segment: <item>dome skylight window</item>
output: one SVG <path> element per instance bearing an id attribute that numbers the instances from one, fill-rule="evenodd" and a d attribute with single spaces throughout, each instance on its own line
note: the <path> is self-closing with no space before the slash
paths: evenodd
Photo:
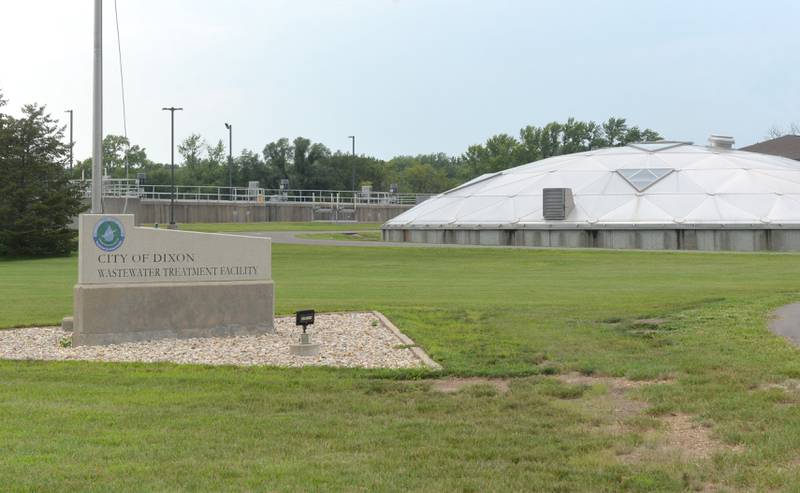
<path id="1" fill-rule="evenodd" d="M 692 142 L 676 141 L 669 141 L 661 140 L 663 141 L 649 142 L 627 144 L 627 146 L 638 150 L 654 153 L 671 149 L 678 147 L 692 145 Z"/>
<path id="2" fill-rule="evenodd" d="M 641 192 L 645 190 L 672 172 L 674 170 L 667 168 L 646 168 L 642 169 L 620 169 L 616 172 L 621 175 L 624 179 L 638 191 Z"/>

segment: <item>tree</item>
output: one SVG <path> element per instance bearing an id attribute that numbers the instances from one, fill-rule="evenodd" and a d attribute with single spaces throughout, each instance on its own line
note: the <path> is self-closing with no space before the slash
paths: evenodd
<path id="1" fill-rule="evenodd" d="M 365 155 L 356 156 L 340 151 L 333 153 L 324 145 L 301 136 L 294 139 L 281 138 L 264 146 L 261 154 L 245 150 L 233 160 L 234 185 L 243 186 L 250 181 L 258 181 L 263 188 L 278 188 L 281 179 L 289 179 L 291 188 L 325 190 L 347 190 L 351 189 L 352 169 L 356 171 L 357 185 L 369 182 L 375 191 L 386 191 L 392 183 L 397 183 L 403 192 L 438 193 L 483 173 L 490 173 L 553 156 L 643 141 L 653 141 L 661 138 L 656 131 L 628 125 L 624 118 L 610 118 L 601 124 L 569 118 L 564 122 L 551 122 L 541 127 L 529 125 L 521 129 L 517 137 L 507 134 L 494 135 L 481 144 L 470 146 L 461 156 L 449 156 L 444 153 L 396 156 L 387 162 Z M 176 184 L 193 185 L 227 186 L 229 175 L 226 150 L 222 140 L 211 146 L 199 134 L 192 134 L 178 146 L 183 162 L 175 171 Z M 129 143 L 124 137 L 110 135 L 103 141 L 106 166 L 115 178 L 124 177 L 125 166 L 146 173 L 148 186 L 170 184 L 170 166 L 149 161 L 143 148 Z M 89 178 L 91 161 L 85 160 L 76 166 L 73 177 L 81 177 L 82 170 Z"/>
<path id="2" fill-rule="evenodd" d="M 263 152 L 265 164 L 269 167 L 273 168 L 276 172 L 278 179 L 289 178 L 289 166 L 293 157 L 294 149 L 287 138 L 282 138 L 277 141 L 268 144 L 264 147 Z M 278 183 L 271 183 L 269 184 L 262 184 L 262 186 L 267 186 L 271 188 L 277 188 Z"/>
<path id="3" fill-rule="evenodd" d="M 800 125 L 796 122 L 790 123 L 788 128 L 785 129 L 776 125 L 774 125 L 769 129 L 765 138 L 766 140 L 778 138 L 787 135 L 800 135 Z"/>
<path id="4" fill-rule="evenodd" d="M 178 152 L 183 158 L 183 164 L 189 168 L 191 168 L 199 166 L 201 159 L 201 155 L 203 148 L 208 146 L 199 134 L 191 134 L 178 145 Z"/>
<path id="5" fill-rule="evenodd" d="M 176 169 L 176 183 L 182 185 L 228 186 L 227 155 L 224 143 L 221 139 L 213 146 L 209 144 L 198 134 L 191 134 L 178 145 L 178 150 L 183 159 L 182 167 Z"/>
<path id="6" fill-rule="evenodd" d="M 113 178 L 136 177 L 130 175 L 131 172 L 135 173 L 151 164 L 147 157 L 146 150 L 138 145 L 131 146 L 129 139 L 123 136 L 108 134 L 103 138 L 103 166 L 106 174 Z M 92 166 L 92 159 L 88 158 L 77 162 L 71 173 L 71 179 L 91 178 Z"/>
<path id="7" fill-rule="evenodd" d="M 542 127 L 528 126 L 521 129 L 518 140 L 507 134 L 499 134 L 488 139 L 486 143 L 470 146 L 462 157 L 462 172 L 460 176 L 463 181 L 485 173 L 490 173 L 553 156 L 584 151 L 604 147 L 622 146 L 632 142 L 653 141 L 661 139 L 658 133 L 650 129 L 643 130 L 636 126 L 629 128 L 624 118 L 612 118 L 599 125 L 592 121 L 585 122 L 569 118 L 565 123 L 551 122 Z"/>
<path id="8" fill-rule="evenodd" d="M 85 209 L 79 189 L 70 183 L 64 167 L 68 160 L 69 148 L 64 142 L 63 131 L 44 109 L 37 105 L 27 105 L 22 108 L 22 118 L 17 118 L 0 112 L 0 174 L 3 178 L 0 182 L 0 256 L 39 256 L 66 255 L 77 247 L 77 233 L 71 226 L 74 217 Z M 0 109 L 6 104 L 0 92 Z"/>
<path id="9" fill-rule="evenodd" d="M 324 145 L 317 143 L 312 143 L 308 138 L 298 137 L 293 142 L 293 159 L 292 164 L 293 188 L 313 188 L 314 177 L 313 174 L 313 167 L 316 162 L 330 157 L 330 150 Z"/>
<path id="10" fill-rule="evenodd" d="M 515 157 L 515 152 L 518 148 L 519 144 L 515 138 L 507 134 L 498 134 L 488 139 L 484 145 L 474 145 L 469 147 L 464 155 L 464 160 L 466 164 L 469 175 L 473 176 L 477 176 L 481 174 L 494 172 L 511 167 L 517 164 Z"/>
<path id="11" fill-rule="evenodd" d="M 416 163 L 403 171 L 399 185 L 400 189 L 404 191 L 412 191 L 418 193 L 438 193 L 451 188 L 453 184 L 442 170 L 434 168 L 432 165 L 425 163 Z"/>
<path id="12" fill-rule="evenodd" d="M 262 187 L 267 187 L 277 180 L 277 175 L 273 173 L 272 169 L 268 168 L 257 152 L 244 149 L 239 157 L 235 159 L 236 164 L 235 168 L 240 171 L 239 178 L 233 182 L 243 185 L 250 181 L 258 181 Z"/>

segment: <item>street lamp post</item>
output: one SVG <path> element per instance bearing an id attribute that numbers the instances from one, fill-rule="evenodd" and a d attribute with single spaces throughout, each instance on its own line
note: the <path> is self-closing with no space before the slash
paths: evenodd
<path id="1" fill-rule="evenodd" d="M 355 181 L 355 136 L 348 136 L 348 138 L 352 140 L 352 157 L 353 155 L 352 165 L 351 186 L 353 191 L 355 192 L 356 188 Z"/>
<path id="2" fill-rule="evenodd" d="M 228 160 L 229 170 L 229 193 L 233 194 L 232 193 L 232 177 L 233 169 L 232 146 L 232 124 L 225 123 L 225 127 L 229 132 L 229 156 Z"/>
<path id="3" fill-rule="evenodd" d="M 73 149 L 74 145 L 73 134 L 73 110 L 66 110 L 65 113 L 69 113 L 69 167 L 71 171 L 73 167 Z"/>
<path id="4" fill-rule="evenodd" d="M 170 111 L 171 115 L 171 185 L 170 208 L 170 216 L 169 229 L 176 229 L 174 218 L 174 201 L 175 197 L 174 162 L 174 115 L 175 111 L 180 111 L 184 108 L 174 107 L 163 107 L 162 110 L 166 111 Z"/>

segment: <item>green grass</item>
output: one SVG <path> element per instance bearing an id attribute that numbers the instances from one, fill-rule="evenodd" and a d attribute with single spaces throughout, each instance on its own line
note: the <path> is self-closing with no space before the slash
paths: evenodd
<path id="1" fill-rule="evenodd" d="M 380 223 L 344 223 L 322 222 L 252 222 L 248 223 L 184 223 L 178 224 L 179 229 L 188 231 L 229 233 L 240 232 L 294 231 L 348 231 L 371 230 L 380 229 Z"/>
<path id="2" fill-rule="evenodd" d="M 381 241 L 381 231 L 361 231 L 363 232 L 343 233 L 304 233 L 296 235 L 298 238 L 322 240 L 358 241 Z"/>
<path id="3" fill-rule="evenodd" d="M 72 311 L 71 292 L 77 280 L 77 255 L 69 257 L 56 258 L 41 260 L 29 260 L 25 259 L 11 260 L 0 258 L 0 312 L 0 328 L 5 327 L 47 325 L 60 324 L 60 320 Z"/>
<path id="4" fill-rule="evenodd" d="M 415 372 L 212 367 L 151 364 L 0 362 L 0 489 L 14 491 L 114 490 L 433 491 L 680 491 L 714 485 L 721 491 L 800 491 L 800 394 L 778 389 L 763 389 L 762 384 L 800 378 L 800 352 L 767 331 L 765 321 L 773 307 L 800 299 L 800 255 L 483 249 L 363 248 L 273 245 L 273 266 L 279 314 L 310 306 L 320 311 L 380 309 L 453 375 L 513 376 L 507 395 L 482 386 L 450 395 L 437 393 Z M 0 261 L 0 326 L 54 323 L 69 312 L 77 260 L 67 259 Z M 721 451 L 711 459 L 687 461 L 671 455 L 657 461 L 625 462 L 617 454 L 640 443 L 657 416 L 682 412 L 709 426 L 715 438 L 739 451 Z M 650 403 L 650 410 L 615 432 L 612 417 L 593 400 L 609 394 L 601 387 L 564 386 L 544 374 L 573 371 L 644 379 L 672 376 L 672 381 L 633 391 L 632 396 Z M 654 317 L 667 319 L 663 325 L 645 330 L 633 320 Z"/>

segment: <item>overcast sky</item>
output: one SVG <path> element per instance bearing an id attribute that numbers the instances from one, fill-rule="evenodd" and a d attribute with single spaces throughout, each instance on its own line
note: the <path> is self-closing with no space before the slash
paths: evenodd
<path id="1" fill-rule="evenodd" d="M 520 127 L 573 117 L 600 121 L 612 116 L 627 117 L 630 123 L 659 130 L 666 138 L 704 143 L 711 132 L 733 135 L 740 147 L 761 140 L 771 126 L 800 121 L 800 38 L 797 34 L 800 1 L 701 1 L 369 0 L 336 1 L 330 0 L 118 0 L 130 139 L 146 148 L 151 159 L 169 162 L 169 118 L 162 106 L 183 106 L 186 110 L 176 114 L 176 141 L 197 132 L 211 142 L 227 138 L 224 122 L 233 123 L 235 155 L 244 147 L 260 152 L 265 143 L 283 137 L 305 136 L 335 149 L 349 149 L 348 135 L 357 135 L 357 152 L 388 158 L 394 155 L 439 152 L 457 154 L 499 132 L 517 133 Z M 92 0 L 0 0 L 0 85 L 14 114 L 23 103 L 40 102 L 66 123 L 65 109 L 75 109 L 76 159 L 90 155 L 92 39 Z M 113 0 L 104 0 L 105 133 L 123 133 Z"/>

